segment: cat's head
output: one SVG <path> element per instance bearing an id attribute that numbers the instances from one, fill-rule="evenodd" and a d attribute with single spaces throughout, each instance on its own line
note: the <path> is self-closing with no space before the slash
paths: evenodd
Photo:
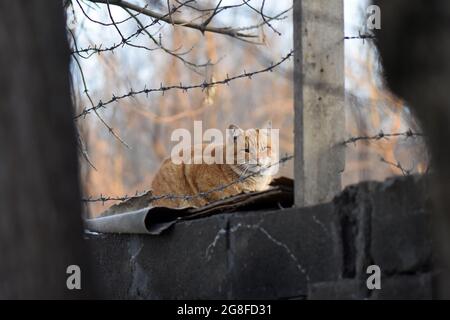
<path id="1" fill-rule="evenodd" d="M 272 129 L 270 121 L 266 125 L 261 128 L 253 128 L 244 130 L 235 125 L 230 125 L 228 128 L 228 145 L 233 145 L 234 167 L 236 169 L 242 173 L 257 173 L 263 175 L 274 175 L 278 170 L 278 130 Z"/>

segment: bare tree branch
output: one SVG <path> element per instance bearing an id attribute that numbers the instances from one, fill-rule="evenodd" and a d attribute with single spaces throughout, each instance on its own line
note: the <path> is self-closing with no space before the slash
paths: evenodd
<path id="1" fill-rule="evenodd" d="M 169 17 L 165 15 L 154 11 L 149 9 L 143 8 L 137 5 L 128 2 L 123 0 L 88 0 L 95 3 L 99 3 L 115 5 L 120 7 L 129 9 L 143 14 L 153 18 L 158 19 L 165 22 L 169 24 L 177 25 L 198 30 L 202 32 L 209 32 L 226 35 L 235 38 L 242 40 L 245 40 L 245 38 L 256 38 L 259 36 L 252 34 L 244 33 L 230 27 L 218 27 L 206 26 L 181 19 L 173 17 L 172 13 Z"/>

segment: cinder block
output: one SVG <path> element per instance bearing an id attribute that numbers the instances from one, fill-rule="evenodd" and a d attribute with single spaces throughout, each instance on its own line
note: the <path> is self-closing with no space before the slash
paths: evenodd
<path id="1" fill-rule="evenodd" d="M 369 196 L 372 189 L 379 184 L 371 182 L 366 182 L 355 186 L 348 187 L 337 197 L 333 201 L 335 213 L 339 220 L 339 242 L 342 249 L 343 263 L 342 277 L 346 279 L 361 279 L 365 274 L 366 267 L 370 261 L 370 238 L 371 206 Z"/>
<path id="2" fill-rule="evenodd" d="M 234 298 L 268 298 L 287 298 L 307 295 L 308 282 L 335 280 L 340 276 L 342 263 L 336 225 L 337 221 L 331 204 L 313 207 L 298 209 L 290 209 L 266 213 L 250 213 L 234 215 L 230 220 L 230 251 L 232 292 Z"/>
<path id="3" fill-rule="evenodd" d="M 430 227 L 431 215 L 426 211 L 425 200 L 425 194 L 423 186 L 424 181 L 413 177 L 398 179 L 391 179 L 382 184 L 380 188 L 374 191 L 371 195 L 372 208 L 371 213 L 371 255 L 374 264 L 379 265 L 383 273 L 389 273 L 416 272 L 422 270 L 428 270 L 430 266 L 432 253 L 432 247 Z"/>
<path id="4" fill-rule="evenodd" d="M 334 202 L 336 213 L 340 218 L 340 230 L 343 249 L 344 273 L 344 278 L 364 278 L 367 266 L 374 264 L 379 265 L 383 273 L 390 274 L 421 271 L 430 269 L 432 248 L 431 243 L 430 222 L 431 216 L 427 213 L 426 200 L 426 179 L 415 176 L 389 179 L 382 183 L 367 182 L 347 188 Z"/>
<path id="5" fill-rule="evenodd" d="M 226 233 L 227 221 L 225 216 L 216 216 L 199 220 L 179 223 L 175 227 L 159 236 L 137 235 L 112 235 L 90 236 L 90 240 L 94 243 L 96 258 L 96 273 L 105 297 L 127 299 L 224 299 L 228 297 L 229 285 L 227 279 L 228 271 L 226 245 Z"/>

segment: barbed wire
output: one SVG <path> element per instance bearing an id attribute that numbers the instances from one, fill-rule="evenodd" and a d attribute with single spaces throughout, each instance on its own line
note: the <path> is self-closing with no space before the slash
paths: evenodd
<path id="1" fill-rule="evenodd" d="M 135 197 L 138 197 L 146 194 L 150 190 L 145 190 L 143 191 L 136 191 L 134 195 L 132 196 L 128 196 L 130 195 L 126 194 L 122 196 L 108 196 L 100 194 L 98 197 L 94 197 L 90 196 L 88 198 L 84 198 L 83 197 L 82 202 L 89 203 L 102 202 L 103 204 L 107 202 L 114 201 L 125 201 L 131 199 Z"/>
<path id="2" fill-rule="evenodd" d="M 167 91 L 172 90 L 181 90 L 184 92 L 194 89 L 200 89 L 204 90 L 217 85 L 228 85 L 232 81 L 245 78 L 251 79 L 254 76 L 262 73 L 271 72 L 275 68 L 290 58 L 294 54 L 292 49 L 288 54 L 275 64 L 272 63 L 270 66 L 256 71 L 250 72 L 245 71 L 241 74 L 231 77 L 227 74 L 226 78 L 221 80 L 207 82 L 205 81 L 201 83 L 192 85 L 184 85 L 181 83 L 178 85 L 163 86 L 162 83 L 159 88 L 146 88 L 135 91 L 132 89 L 128 92 L 122 95 L 113 95 L 112 98 L 105 102 L 99 101 L 96 105 L 89 107 L 85 107 L 81 113 L 75 116 L 75 119 L 87 116 L 90 113 L 99 109 L 104 108 L 111 103 L 116 102 L 122 99 L 132 97 L 143 94 L 149 95 L 148 94 L 156 92 L 162 92 L 163 94 Z"/>
<path id="3" fill-rule="evenodd" d="M 410 129 L 408 129 L 408 130 L 404 132 L 392 133 L 385 133 L 381 130 L 378 134 L 371 136 L 358 136 L 352 137 L 348 139 L 343 142 L 344 145 L 353 144 L 351 143 L 356 144 L 356 142 L 361 141 L 378 141 L 384 139 L 388 140 L 389 138 L 402 137 L 408 138 L 415 137 L 423 137 L 424 133 L 414 132 Z"/>
<path id="4" fill-rule="evenodd" d="M 424 134 L 419 132 L 415 132 L 411 129 L 404 132 L 392 133 L 385 133 L 382 131 L 375 135 L 369 136 L 359 136 L 351 137 L 343 142 L 344 145 L 353 144 L 362 141 L 368 142 L 373 141 L 388 140 L 391 138 L 396 138 L 403 137 L 407 139 L 415 137 L 424 137 Z M 414 169 L 413 165 L 411 169 L 406 169 L 399 161 L 395 162 L 389 161 L 384 158 L 385 157 L 380 157 L 380 162 L 381 162 L 399 170 L 404 176 L 408 176 L 412 174 Z M 376 39 L 375 35 L 368 33 L 364 33 L 358 32 L 358 36 L 345 36 L 344 39 L 347 40 L 363 40 L 363 42 L 366 40 L 374 40 Z M 428 166 L 427 170 L 428 172 L 429 168 Z"/>
<path id="5" fill-rule="evenodd" d="M 223 191 L 228 188 L 236 184 L 241 183 L 247 180 L 260 174 L 262 170 L 266 170 L 274 166 L 282 164 L 294 158 L 294 155 L 286 155 L 275 163 L 274 163 L 267 167 L 255 172 L 246 175 L 242 175 L 238 178 L 229 183 L 220 185 L 207 191 L 202 192 L 192 195 L 185 195 L 169 194 L 153 196 L 148 199 L 149 202 L 165 199 L 173 200 L 177 199 L 190 200 L 197 198 L 205 198 L 209 195 L 215 192 Z M 122 196 L 105 196 L 101 194 L 99 197 L 90 197 L 82 199 L 82 202 L 91 203 L 96 202 L 100 202 L 104 203 L 110 201 L 123 201 L 128 200 L 137 196 L 143 195 L 150 191 L 146 191 L 138 193 L 137 191 L 135 196 L 130 196 L 126 195 Z"/>
<path id="6" fill-rule="evenodd" d="M 344 145 L 352 144 L 356 144 L 356 143 L 361 141 L 368 142 L 373 141 L 388 140 L 391 138 L 398 138 L 403 137 L 407 139 L 415 137 L 424 137 L 424 133 L 414 132 L 410 129 L 404 132 L 392 133 L 385 133 L 381 130 L 378 134 L 370 136 L 358 136 L 352 137 L 348 139 L 343 142 Z M 413 165 L 411 169 L 406 169 L 399 161 L 395 162 L 389 161 L 384 158 L 385 157 L 380 157 L 380 161 L 388 165 L 401 171 L 404 176 L 408 176 L 411 175 L 414 169 Z"/>
<path id="7" fill-rule="evenodd" d="M 84 89 L 84 91 L 83 91 L 86 96 L 92 107 L 94 107 L 94 104 L 89 92 L 83 70 L 80 63 L 75 55 L 73 58 L 76 63 L 76 65 L 79 69 L 82 82 Z M 98 112 L 97 110 L 93 110 L 96 116 L 106 128 L 107 128 L 109 133 L 113 135 L 118 141 L 128 148 L 130 148 L 129 146 L 115 131 L 103 118 Z M 72 36 L 74 43 L 75 47 L 77 47 L 76 40 L 74 34 L 69 28 L 69 32 Z M 92 165 L 92 164 L 89 160 L 88 163 Z M 85 159 L 89 158 L 85 156 Z"/>
<path id="8" fill-rule="evenodd" d="M 128 13 L 130 17 L 117 22 L 112 21 L 108 23 L 92 19 L 83 8 L 79 0 L 75 0 L 84 16 L 91 22 L 104 26 L 114 26 L 119 32 L 122 41 L 108 46 L 101 44 L 90 45 L 86 48 L 82 48 L 70 51 L 72 55 L 77 55 L 84 59 L 89 59 L 92 55 L 107 52 L 111 52 L 119 48 L 127 46 L 144 49 L 150 51 L 161 49 L 165 52 L 180 60 L 189 67 L 198 68 L 214 64 L 209 61 L 205 63 L 195 63 L 181 57 L 190 52 L 192 48 L 183 53 L 178 52 L 180 48 L 172 50 L 162 45 L 161 38 L 161 33 L 159 41 L 147 29 L 161 22 L 172 24 L 178 24 L 184 27 L 197 29 L 204 33 L 205 31 L 222 34 L 234 37 L 247 42 L 258 44 L 264 44 L 255 41 L 247 40 L 258 36 L 242 32 L 260 28 L 266 25 L 279 35 L 282 34 L 269 22 L 284 19 L 286 13 L 292 10 L 292 6 L 289 8 L 280 12 L 274 16 L 269 16 L 264 13 L 264 0 L 260 9 L 255 8 L 248 3 L 248 0 L 243 0 L 241 4 L 221 6 L 222 1 L 219 1 L 214 8 L 207 8 L 203 9 L 199 7 L 195 0 L 177 1 L 177 6 L 167 4 L 167 13 L 161 14 L 148 9 L 148 5 L 140 7 L 126 1 L 108 0 L 87 0 L 90 2 L 106 4 L 109 13 L 111 4 L 120 7 Z M 229 27 L 218 28 L 208 26 L 213 19 L 220 13 L 226 10 L 242 7 L 246 6 L 261 16 L 262 22 L 251 26 Z M 178 12 L 183 8 L 187 8 L 193 11 L 202 15 L 189 21 L 174 21 L 173 15 Z M 118 25 L 131 19 L 137 21 L 138 27 L 136 31 L 125 38 L 118 27 Z M 152 48 L 144 45 L 133 44 L 131 40 L 144 33 L 148 36 L 156 46 Z M 146 25 L 141 22 L 138 17 L 140 15 L 145 15 L 151 18 L 152 22 Z M 200 24 L 196 24 L 191 22 L 199 19 L 207 18 Z M 130 12 L 135 10 L 136 14 Z"/>
<path id="9" fill-rule="evenodd" d="M 88 46 L 87 48 L 83 48 L 72 50 L 71 53 L 72 55 L 76 54 L 84 59 L 88 59 L 95 54 L 99 54 L 105 52 L 111 52 L 120 47 L 129 46 L 136 47 L 150 51 L 161 49 L 162 45 L 160 40 L 156 48 L 150 48 L 145 46 L 141 46 L 133 45 L 131 42 L 132 39 L 137 37 L 143 33 L 149 28 L 159 23 L 161 19 L 168 17 L 172 14 L 176 12 L 188 3 L 192 2 L 194 0 L 189 0 L 177 6 L 172 7 L 170 11 L 159 18 L 156 18 L 148 24 L 144 25 L 142 23 L 138 23 L 138 29 L 127 37 L 121 36 L 121 41 L 117 43 L 114 43 L 110 46 L 103 47 L 102 43 L 101 45 Z M 129 12 L 129 10 L 125 8 L 124 10 L 130 15 L 130 19 L 134 19 L 140 22 L 137 17 L 137 14 L 133 14 Z M 83 10 L 82 12 L 88 20 L 92 21 L 88 15 Z M 110 25 L 116 25 L 116 28 L 118 23 L 116 21 L 115 23 L 111 22 Z M 172 52 L 176 52 L 178 50 L 170 50 L 166 48 L 165 49 Z M 95 23 L 104 25 L 99 22 L 93 21 Z M 146 8 L 142 8 L 143 11 Z M 139 14 L 142 13 L 138 11 Z"/>
<path id="10" fill-rule="evenodd" d="M 422 138 L 426 136 L 422 133 L 412 131 L 412 129 L 408 129 L 408 130 L 404 132 L 392 133 L 385 133 L 382 131 L 375 135 L 369 136 L 358 136 L 352 137 L 346 140 L 342 144 L 344 145 L 355 144 L 360 141 L 367 142 L 373 141 L 388 140 L 391 138 L 399 138 L 404 137 L 405 139 L 416 138 Z M 414 171 L 414 164 L 409 170 L 398 161 L 395 162 L 387 160 L 383 157 L 379 157 L 380 162 L 381 162 L 399 170 L 403 174 L 401 175 L 407 176 L 411 175 Z M 428 164 L 427 173 L 430 168 Z"/>

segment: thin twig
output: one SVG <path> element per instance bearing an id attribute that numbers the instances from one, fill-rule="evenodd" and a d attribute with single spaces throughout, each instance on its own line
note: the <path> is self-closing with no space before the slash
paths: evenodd
<path id="1" fill-rule="evenodd" d="M 88 0 L 95 3 L 102 3 L 104 4 L 109 2 L 110 4 L 122 7 L 127 8 L 134 11 L 139 12 L 150 17 L 158 19 L 165 22 L 169 24 L 180 25 L 184 27 L 195 29 L 204 32 L 208 32 L 226 35 L 235 38 L 239 39 L 244 40 L 243 38 L 255 38 L 258 36 L 256 35 L 239 32 L 232 28 L 228 27 L 214 27 L 210 26 L 204 27 L 200 24 L 195 23 L 181 19 L 174 18 L 173 16 L 169 17 L 157 12 L 153 11 L 149 9 L 145 9 L 137 5 L 128 2 L 123 0 Z"/>
<path id="2" fill-rule="evenodd" d="M 113 136 L 125 146 L 129 149 L 130 149 L 129 145 L 117 134 L 115 132 L 112 127 L 108 125 L 106 121 L 102 118 L 96 109 L 92 109 L 97 117 Z M 81 65 L 76 56 L 73 56 L 74 59 L 79 69 L 82 81 L 84 88 L 84 92 L 89 101 L 91 105 L 91 109 L 95 107 L 92 99 L 89 93 L 83 70 L 82 69 Z M 70 33 L 74 39 L 74 44 L 76 47 L 76 44 L 74 36 L 71 30 L 69 30 Z"/>
<path id="3" fill-rule="evenodd" d="M 382 156 L 380 159 L 381 163 L 382 162 L 396 168 L 400 170 L 404 176 L 408 176 L 411 174 L 412 170 L 413 169 L 406 169 L 402 166 L 400 162 L 394 163 L 384 159 Z"/>

